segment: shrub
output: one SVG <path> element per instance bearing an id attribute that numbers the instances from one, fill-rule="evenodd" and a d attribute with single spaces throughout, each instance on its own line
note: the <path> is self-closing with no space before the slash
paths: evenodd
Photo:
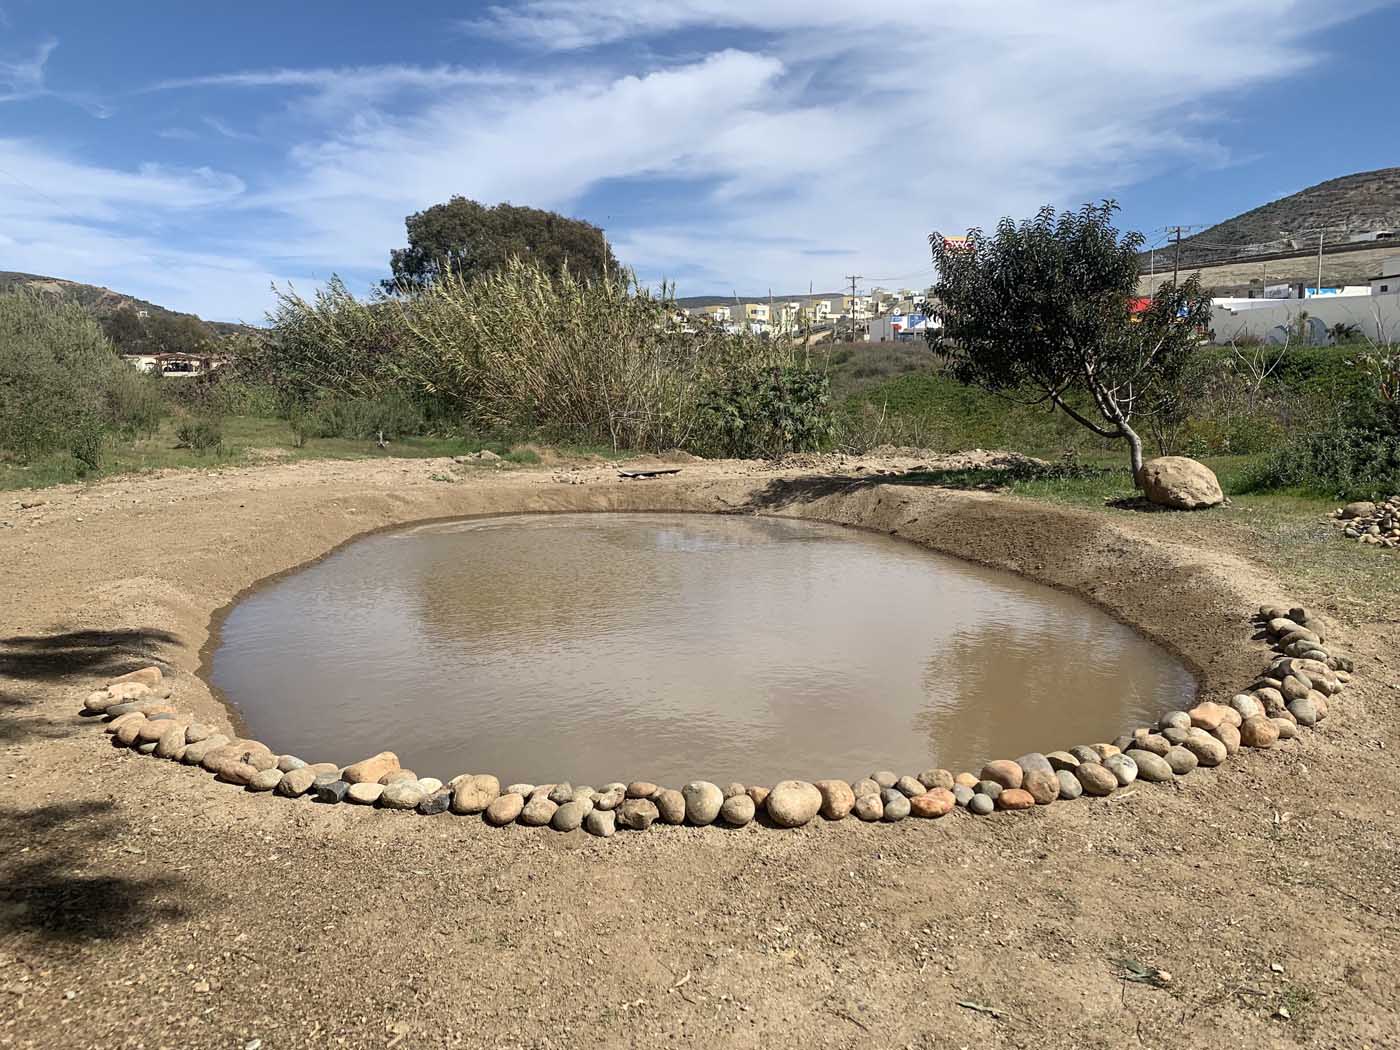
<path id="1" fill-rule="evenodd" d="M 143 379 L 118 357 L 99 326 L 78 304 L 48 298 L 40 293 L 25 291 L 0 296 L 0 450 L 23 460 L 51 451 L 78 449 L 91 460 L 95 454 L 94 427 L 149 425 L 151 405 Z"/>
<path id="2" fill-rule="evenodd" d="M 1345 428 L 1300 435 L 1266 459 L 1246 481 L 1246 491 L 1284 488 L 1299 489 L 1341 500 L 1385 498 L 1400 491 L 1400 432 L 1358 427 Z"/>
<path id="3" fill-rule="evenodd" d="M 788 452 L 813 450 L 821 446 L 833 429 L 829 410 L 829 384 L 827 375 L 796 364 L 751 370 L 739 370 L 722 378 L 703 396 L 695 445 L 706 454 L 733 457 L 775 457 Z"/>
<path id="4" fill-rule="evenodd" d="M 199 454 L 222 449 L 223 433 L 221 420 L 212 415 L 188 416 L 177 425 L 176 434 L 180 447 L 186 447 Z"/>

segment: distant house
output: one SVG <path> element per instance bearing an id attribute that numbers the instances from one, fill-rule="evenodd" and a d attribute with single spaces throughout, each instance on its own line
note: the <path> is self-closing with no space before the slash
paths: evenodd
<path id="1" fill-rule="evenodd" d="M 178 352 L 163 352 L 151 354 L 122 354 L 122 359 L 140 371 L 154 373 L 173 378 L 192 378 L 209 373 L 225 365 L 228 359 L 221 355 L 197 355 Z"/>
<path id="2" fill-rule="evenodd" d="M 1383 261 L 1380 274 L 1370 279 L 1370 286 L 1372 295 L 1400 293 L 1400 256 L 1388 257 Z"/>

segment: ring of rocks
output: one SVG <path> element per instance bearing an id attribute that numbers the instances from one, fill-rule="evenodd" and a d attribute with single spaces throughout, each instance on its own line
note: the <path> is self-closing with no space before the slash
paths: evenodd
<path id="1" fill-rule="evenodd" d="M 1302 608 L 1262 606 L 1255 621 L 1270 639 L 1273 656 L 1258 678 L 1225 704 L 1209 701 L 1163 714 L 1154 725 L 1135 727 L 1113 740 L 989 762 L 976 774 L 936 768 L 909 776 L 882 769 L 854 782 L 785 780 L 770 787 L 693 781 L 678 789 L 641 781 L 609 783 L 599 788 L 567 783 L 502 785 L 495 775 L 465 773 L 445 783 L 401 767 L 398 757 L 388 750 L 343 767 L 275 752 L 259 741 L 230 737 L 185 715 L 169 702 L 172 693 L 159 666 L 147 666 L 115 678 L 83 698 L 82 715 L 103 720 L 114 745 L 207 771 L 219 781 L 282 799 L 368 806 L 429 816 L 447 814 L 479 818 L 494 826 L 516 824 L 611 837 L 618 828 L 641 832 L 656 825 L 801 827 L 817 819 L 896 823 L 908 818 L 938 819 L 957 809 L 978 816 L 1026 811 L 1058 802 L 1108 797 L 1137 782 L 1164 784 L 1203 768 L 1219 767 L 1243 748 L 1268 750 L 1324 720 L 1353 674 L 1352 660 L 1328 650 L 1326 624 Z"/>

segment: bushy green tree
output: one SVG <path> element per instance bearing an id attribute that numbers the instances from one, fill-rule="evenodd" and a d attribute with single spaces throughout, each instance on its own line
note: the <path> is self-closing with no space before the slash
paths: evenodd
<path id="1" fill-rule="evenodd" d="M 22 291 L 0 296 L 0 452 L 23 460 L 55 450 L 68 450 L 87 470 L 98 466 L 108 432 L 118 430 L 130 432 L 154 430 L 160 419 L 159 377 L 141 375 L 120 359 L 99 325 L 79 303 L 57 300 L 38 292 Z"/>
<path id="2" fill-rule="evenodd" d="M 951 241 L 936 233 L 929 238 L 939 279 L 932 290 L 934 315 L 942 322 L 942 330 L 929 336 L 933 349 L 947 358 L 957 380 L 1026 403 L 1053 405 L 1095 434 L 1126 442 L 1135 479 L 1143 464 L 1143 442 L 1133 424 L 1134 414 L 1157 386 L 1174 382 L 1200 339 L 1198 330 L 1209 321 L 1209 303 L 1194 278 L 1161 287 L 1145 312 L 1134 315 L 1130 308 L 1138 280 L 1139 233 L 1119 234 L 1112 221 L 1118 207 L 1111 201 L 1060 214 L 1048 206 L 1021 224 L 1005 218 L 991 235 L 973 228 L 964 241 Z"/>
<path id="3" fill-rule="evenodd" d="M 408 247 L 391 251 L 392 278 L 384 282 L 387 291 L 420 290 L 442 275 L 455 275 L 469 280 L 502 268 L 511 257 L 554 274 L 566 267 L 575 277 L 590 278 L 617 271 L 618 265 L 599 227 L 549 211 L 503 203 L 488 207 L 459 195 L 406 218 Z"/>

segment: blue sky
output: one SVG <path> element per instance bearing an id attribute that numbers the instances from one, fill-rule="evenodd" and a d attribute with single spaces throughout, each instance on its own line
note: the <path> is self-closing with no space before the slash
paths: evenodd
<path id="1" fill-rule="evenodd" d="M 211 318 L 261 321 L 274 280 L 308 290 L 335 272 L 362 291 L 386 273 L 389 249 L 402 244 L 404 215 L 454 195 L 558 209 L 605 227 L 619 257 L 645 280 L 675 279 L 681 295 L 835 289 L 850 272 L 877 284 L 921 286 L 931 280 L 926 235 L 1113 195 L 1123 204 L 1123 225 L 1151 232 L 1169 223 L 1209 223 L 1335 175 L 1400 164 L 1393 43 L 1400 38 L 1400 4 L 1261 0 L 1130 4 L 1112 0 L 926 0 L 861 6 L 812 0 L 671 0 L 667 5 L 606 0 L 527 0 L 514 4 L 321 2 L 211 5 L 0 0 L 0 266 L 105 285 Z"/>

